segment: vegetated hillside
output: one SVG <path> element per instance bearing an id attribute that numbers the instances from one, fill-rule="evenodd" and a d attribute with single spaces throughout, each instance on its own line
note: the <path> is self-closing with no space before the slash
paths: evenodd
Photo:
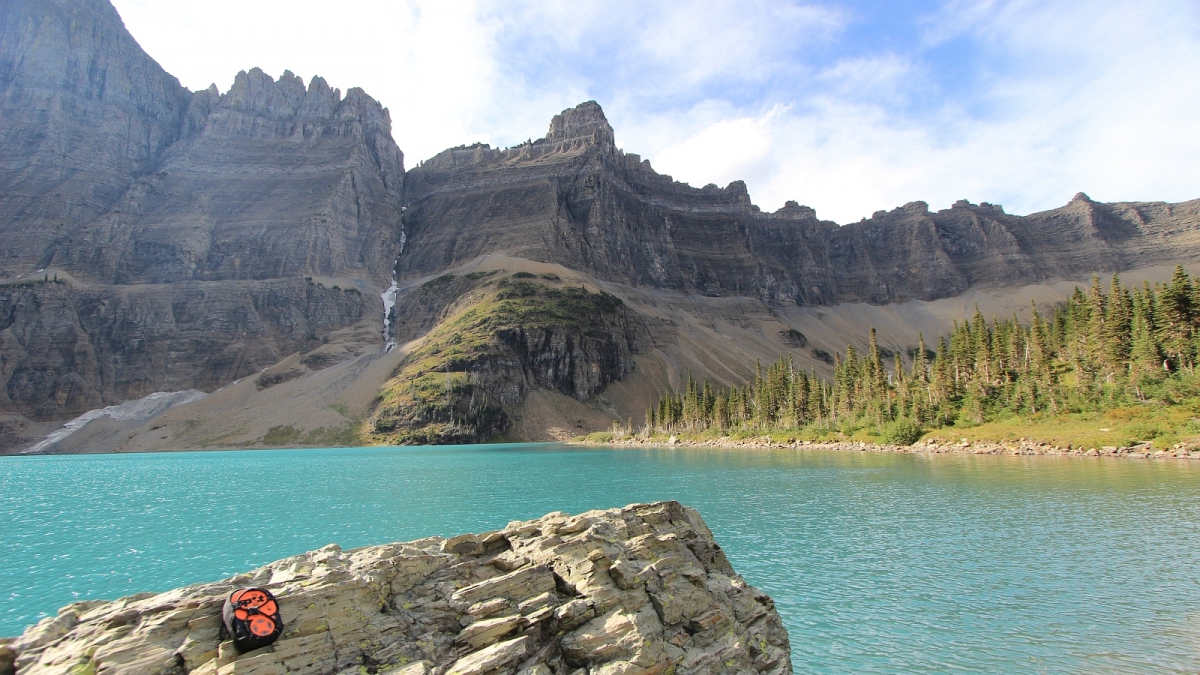
<path id="1" fill-rule="evenodd" d="M 836 355 L 833 378 L 825 379 L 799 369 L 784 357 L 764 369 L 759 365 L 752 382 L 726 390 L 689 379 L 681 391 L 665 393 L 646 413 L 641 432 L 646 436 L 673 434 L 769 434 L 827 441 L 863 436 L 871 440 L 908 445 L 919 439 L 924 431 L 951 427 L 954 433 L 991 424 L 972 435 L 1047 439 L 1066 444 L 1116 447 L 1148 443 L 1163 448 L 1182 443 L 1200 447 L 1200 378 L 1195 371 L 1200 354 L 1200 286 L 1179 266 L 1169 283 L 1127 287 L 1114 274 L 1107 294 L 1096 277 L 1087 293 L 1078 288 L 1063 306 L 1045 317 L 1034 307 L 1028 326 L 1013 319 L 995 319 L 989 324 L 980 310 L 956 323 L 949 336 L 939 338 L 934 352 L 920 338 L 907 368 L 900 354 L 883 355 L 872 328 L 866 353 L 860 355 L 852 344 Z"/>
<path id="2" fill-rule="evenodd" d="M 601 107 L 590 101 L 553 117 L 546 138 L 501 150 L 482 145 L 450 149 L 405 172 L 386 109 L 357 88 L 343 95 L 316 76 L 307 84 L 287 71 L 277 81 L 256 68 L 238 74 L 229 90 L 187 91 L 139 48 L 108 0 L 16 0 L 0 4 L 0 346 L 0 448 L 21 448 L 76 414 L 161 391 L 220 391 L 253 376 L 258 386 L 241 405 L 267 407 L 243 425 L 207 432 L 200 411 L 191 427 L 154 437 L 157 442 L 195 444 L 324 442 L 385 418 L 378 440 L 429 426 L 365 403 L 344 406 L 335 392 L 380 386 L 393 374 L 369 363 L 399 359 L 410 350 L 384 354 L 390 338 L 402 344 L 439 328 L 461 305 L 456 283 L 431 293 L 425 281 L 478 269 L 507 275 L 536 267 L 622 299 L 624 321 L 649 337 L 647 347 L 583 392 L 522 370 L 527 389 L 500 397 L 496 383 L 515 377 L 513 352 L 486 350 L 457 371 L 506 409 L 497 426 L 518 437 L 561 435 L 627 416 L 665 383 L 679 384 L 688 368 L 734 383 L 761 357 L 785 347 L 820 370 L 845 336 L 804 309 L 837 307 L 839 317 L 863 313 L 848 302 L 881 305 L 991 294 L 1091 275 L 1197 261 L 1200 202 L 1097 204 L 1082 194 L 1060 209 L 1020 218 L 989 204 L 966 203 L 933 213 L 920 201 L 843 227 L 793 202 L 768 215 L 752 205 L 744 183 L 693 188 L 654 172 L 647 161 L 618 149 Z M 331 367 L 321 401 L 347 413 L 298 419 L 279 398 Z M 889 311 L 897 343 L 928 319 L 919 313 Z M 147 447 L 129 421 L 100 447 Z M 508 323 L 530 339 L 547 327 L 522 314 Z M 586 330 L 618 345 L 625 329 L 603 322 Z M 395 306 L 385 320 L 378 294 L 391 284 Z M 234 410 L 237 406 L 191 403 L 185 410 Z M 591 346 L 569 358 L 592 364 Z M 484 438 L 481 427 L 462 437 Z"/>
<path id="3" fill-rule="evenodd" d="M 502 276 L 494 272 L 476 272 L 457 279 L 450 273 L 427 282 L 413 294 L 418 303 L 427 292 L 436 294 L 438 286 L 459 286 L 447 315 L 408 356 L 397 374 L 385 384 L 364 433 L 369 440 L 391 444 L 415 444 L 481 442 L 509 430 L 509 413 L 536 387 L 584 401 L 634 370 L 633 354 L 647 350 L 648 331 L 641 319 L 613 295 L 563 283 L 558 275 L 523 272 Z"/>

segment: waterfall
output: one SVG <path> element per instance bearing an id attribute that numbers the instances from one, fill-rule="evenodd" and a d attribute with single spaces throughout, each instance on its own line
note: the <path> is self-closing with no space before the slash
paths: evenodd
<path id="1" fill-rule="evenodd" d="M 395 305 L 398 288 L 396 277 L 396 269 L 399 259 L 399 255 L 403 254 L 406 241 L 406 234 L 401 231 L 400 240 L 400 249 L 397 257 L 393 264 L 393 273 L 390 287 L 380 294 L 383 305 L 383 326 L 384 352 L 388 352 L 396 346 L 395 339 L 391 331 L 389 320 L 389 315 Z"/>
<path id="2" fill-rule="evenodd" d="M 388 317 L 392 309 L 395 305 L 398 286 L 394 276 L 391 285 L 387 290 L 380 294 L 383 304 L 383 333 L 385 348 L 385 353 L 395 347 L 395 341 L 394 337 L 391 333 Z"/>

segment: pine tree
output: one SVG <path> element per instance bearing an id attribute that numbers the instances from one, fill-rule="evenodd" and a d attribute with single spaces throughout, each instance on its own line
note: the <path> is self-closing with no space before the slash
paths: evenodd
<path id="1" fill-rule="evenodd" d="M 883 391 L 886 379 L 880 351 L 878 346 L 876 330 L 871 328 L 869 334 L 869 344 L 867 376 L 869 384 L 869 395 L 877 395 Z"/>
<path id="2" fill-rule="evenodd" d="M 1112 278 L 1106 305 L 1106 315 L 1103 329 L 1100 335 L 1103 347 L 1102 356 L 1110 380 L 1128 370 L 1127 364 L 1130 356 L 1131 342 L 1132 303 L 1128 291 L 1122 287 L 1118 275 L 1114 274 Z"/>
<path id="3" fill-rule="evenodd" d="M 700 407 L 701 411 L 700 413 L 702 420 L 711 420 L 715 403 L 715 394 L 708 377 L 706 376 L 704 382 L 701 397 Z"/>
<path id="4" fill-rule="evenodd" d="M 911 379 L 915 382 L 924 383 L 929 381 L 928 371 L 927 348 L 923 337 L 923 333 L 919 332 L 917 349 L 914 355 L 911 372 Z"/>
<path id="5" fill-rule="evenodd" d="M 1182 368 L 1193 369 L 1192 335 L 1194 327 L 1194 289 L 1190 279 L 1181 266 L 1176 266 L 1171 282 L 1158 295 L 1157 312 L 1157 323 L 1159 331 L 1159 340 L 1165 354 L 1170 361 L 1170 367 L 1177 370 Z"/>
<path id="6" fill-rule="evenodd" d="M 1159 344 L 1153 318 L 1154 309 L 1151 292 L 1148 287 L 1135 293 L 1133 299 L 1133 314 L 1131 320 L 1131 343 L 1130 366 L 1135 375 L 1143 378 L 1148 375 L 1155 374 L 1161 369 L 1162 359 L 1161 348 Z"/>
<path id="7" fill-rule="evenodd" d="M 1087 332 L 1084 338 L 1084 353 L 1089 361 L 1095 363 L 1103 362 L 1104 358 L 1102 347 L 1105 336 L 1105 320 L 1107 316 L 1106 298 L 1102 291 L 1099 275 L 1093 274 L 1092 283 L 1087 295 Z"/>
<path id="8" fill-rule="evenodd" d="M 1114 274 L 1106 292 L 1095 278 L 1087 294 L 1078 288 L 1049 322 L 1031 302 L 1032 319 L 1026 327 L 1018 318 L 984 320 L 977 307 L 969 321 L 955 322 L 949 335 L 940 337 L 932 364 L 928 361 L 923 334 L 919 334 L 910 370 L 906 372 L 901 354 L 895 354 L 890 372 L 884 367 L 876 331 L 870 330 L 867 351 L 860 355 L 852 343 L 835 355 L 832 381 L 797 369 L 790 357 L 782 356 L 765 368 L 757 361 L 752 381 L 725 389 L 706 377 L 702 385 L 689 374 L 680 392 L 666 392 L 646 413 L 646 430 L 663 432 L 745 429 L 767 432 L 808 427 L 824 429 L 868 426 L 882 430 L 884 422 L 903 417 L 936 427 L 954 421 L 981 423 L 994 414 L 1058 414 L 1072 408 L 1101 409 L 1155 396 L 1174 396 L 1149 385 L 1169 378 L 1195 388 L 1194 371 L 1200 348 L 1200 286 L 1179 267 L 1169 284 L 1129 289 Z M 1102 384 L 1094 376 L 1103 373 Z"/>
<path id="9" fill-rule="evenodd" d="M 717 395 L 715 399 L 713 411 L 713 420 L 716 426 L 719 430 L 724 431 L 730 427 L 730 423 L 728 405 L 728 400 L 725 396 Z"/>

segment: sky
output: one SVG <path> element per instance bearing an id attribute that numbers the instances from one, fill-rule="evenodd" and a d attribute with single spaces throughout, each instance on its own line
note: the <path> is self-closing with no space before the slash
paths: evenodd
<path id="1" fill-rule="evenodd" d="M 258 66 L 275 77 L 288 69 L 307 80 L 317 74 L 342 91 L 360 86 L 390 110 L 396 140 L 410 167 L 448 147 L 482 141 L 504 147 L 544 136 L 551 116 L 588 99 L 602 104 L 622 148 L 650 160 L 657 171 L 696 186 L 745 180 L 755 204 L 771 212 L 790 199 L 815 208 L 821 218 L 847 223 L 919 199 L 940 210 L 960 199 L 1001 204 L 1009 213 L 1026 214 L 1063 205 L 1081 190 L 1098 201 L 1181 201 L 1200 198 L 1200 0 L 852 0 L 842 1 L 432 0 L 112 0 L 133 36 L 162 66 L 193 91 L 214 84 L 226 92 L 238 71 Z"/>

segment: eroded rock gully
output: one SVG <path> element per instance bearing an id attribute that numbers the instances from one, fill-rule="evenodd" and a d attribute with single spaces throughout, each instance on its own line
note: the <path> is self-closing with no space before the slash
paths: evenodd
<path id="1" fill-rule="evenodd" d="M 0 667 L 13 658 L 18 675 L 54 673 L 256 675 L 295 673 L 441 675 L 637 675 L 709 673 L 791 674 L 789 638 L 771 599 L 735 573 L 698 513 L 673 501 L 568 515 L 557 512 L 486 534 L 429 539 L 343 551 L 335 545 L 279 561 L 227 580 L 112 601 L 72 603 L 0 649 Z M 239 656 L 218 636 L 222 601 L 235 587 L 266 586 L 280 599 L 286 630 L 275 645 Z"/>

